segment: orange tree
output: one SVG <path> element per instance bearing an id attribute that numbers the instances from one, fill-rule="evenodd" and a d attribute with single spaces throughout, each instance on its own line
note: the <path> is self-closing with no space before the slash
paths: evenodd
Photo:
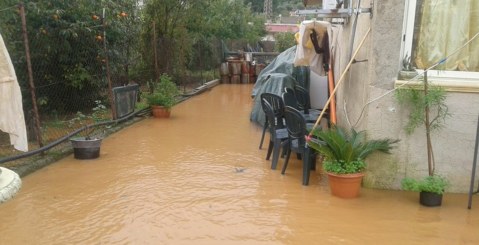
<path id="1" fill-rule="evenodd" d="M 134 26 L 139 23 L 136 12 L 136 0 L 107 0 L 101 1 L 79 0 L 75 1 L 59 0 L 42 0 L 30 1 L 24 1 L 33 73 L 37 94 L 38 103 L 43 113 L 56 112 L 62 113 L 78 111 L 87 108 L 94 108 L 96 99 L 107 102 L 106 97 L 105 63 L 107 55 L 110 59 L 111 70 L 115 77 L 127 80 L 127 72 L 130 55 L 136 36 Z M 0 18 L 0 25 L 3 36 L 8 36 L 7 44 L 16 69 L 20 84 L 25 91 L 27 87 L 27 79 L 25 54 L 21 32 L 21 23 L 17 7 L 3 12 Z M 15 5 L 17 1 L 6 0 L 0 6 L 1 10 Z M 107 54 L 103 48 L 104 41 L 108 44 Z M 106 14 L 103 19 L 103 8 Z M 107 33 L 106 38 L 103 31 Z"/>

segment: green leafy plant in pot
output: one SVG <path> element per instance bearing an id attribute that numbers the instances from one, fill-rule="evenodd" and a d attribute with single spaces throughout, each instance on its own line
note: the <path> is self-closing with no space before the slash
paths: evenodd
<path id="1" fill-rule="evenodd" d="M 389 153 L 395 143 L 399 141 L 391 139 L 369 140 L 366 137 L 366 131 L 357 131 L 351 128 L 350 132 L 334 125 L 331 129 L 325 130 L 313 130 L 312 135 L 319 140 L 310 140 L 308 143 L 309 146 L 319 152 L 324 157 L 323 168 L 327 172 L 331 193 L 336 196 L 344 198 L 356 198 L 359 194 L 362 180 L 366 166 L 365 159 L 374 152 L 380 152 Z"/>
<path id="2" fill-rule="evenodd" d="M 154 117 L 169 117 L 171 112 L 171 107 L 177 103 L 176 97 L 180 94 L 179 90 L 176 85 L 173 81 L 171 77 L 166 74 L 162 74 L 157 82 L 149 82 L 148 85 L 150 89 L 150 94 L 145 95 L 147 103 L 149 104 L 152 109 L 152 113 Z"/>
<path id="3" fill-rule="evenodd" d="M 100 157 L 100 152 L 102 137 L 91 135 L 95 131 L 92 126 L 93 125 L 87 124 L 91 122 L 98 123 L 108 120 L 109 112 L 105 105 L 104 106 L 101 100 L 95 100 L 96 107 L 92 108 L 92 113 L 86 115 L 78 111 L 75 116 L 70 121 L 69 119 L 69 124 L 71 127 L 75 127 L 75 125 L 84 125 L 83 127 L 87 132 L 85 137 L 76 137 L 70 138 L 71 145 L 74 151 L 74 158 L 83 160 L 84 159 L 94 159 Z"/>
<path id="4" fill-rule="evenodd" d="M 426 136 L 426 149 L 428 164 L 428 175 L 421 180 L 416 180 L 409 178 L 405 178 L 402 182 L 402 188 L 405 190 L 416 191 L 420 192 L 420 204 L 427 206 L 440 206 L 442 203 L 442 196 L 445 190 L 448 185 L 448 181 L 443 177 L 436 174 L 436 168 L 431 133 L 434 130 L 440 129 L 449 115 L 448 111 L 448 107 L 446 103 L 446 91 L 441 87 L 432 85 L 428 82 L 427 69 L 421 79 L 422 83 L 422 87 L 406 87 L 397 90 L 395 96 L 400 105 L 407 107 L 410 111 L 408 121 L 404 129 L 409 136 L 420 126 L 424 124 Z"/>
<path id="5" fill-rule="evenodd" d="M 420 203 L 425 206 L 440 206 L 442 203 L 442 196 L 446 188 L 449 184 L 448 180 L 441 176 L 437 175 L 431 175 L 433 176 L 428 176 L 420 180 L 418 180 L 411 178 L 404 178 L 401 183 L 401 185 L 404 190 L 420 192 Z"/>

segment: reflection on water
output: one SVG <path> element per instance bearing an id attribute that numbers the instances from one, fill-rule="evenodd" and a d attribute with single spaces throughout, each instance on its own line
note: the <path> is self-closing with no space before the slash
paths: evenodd
<path id="1" fill-rule="evenodd" d="M 467 195 L 447 194 L 441 208 L 427 208 L 419 206 L 417 193 L 363 189 L 360 199 L 343 200 L 331 196 L 322 176 L 314 171 L 308 187 L 301 186 L 301 162 L 293 158 L 285 177 L 277 170 L 271 170 L 269 161 L 264 160 L 267 149 L 257 150 L 262 128 L 248 121 L 252 103 L 250 97 L 251 85 L 220 85 L 211 90 L 175 106 L 170 119 L 146 119 L 105 139 L 102 146 L 101 158 L 93 160 L 76 160 L 71 156 L 23 178 L 23 187 L 14 199 L 0 206 L 0 244 L 326 244 L 331 243 L 354 244 L 479 244 L 479 198 L 475 196 L 473 210 L 467 210 Z"/>

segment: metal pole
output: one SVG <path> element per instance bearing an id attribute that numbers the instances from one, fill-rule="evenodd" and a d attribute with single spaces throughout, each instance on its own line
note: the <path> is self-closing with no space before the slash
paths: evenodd
<path id="1" fill-rule="evenodd" d="M 469 209 L 471 209 L 472 203 L 473 188 L 474 188 L 475 176 L 477 161 L 478 150 L 479 146 L 479 118 L 478 116 L 478 120 L 476 132 L 476 138 L 474 155 L 473 166 L 471 176 L 471 180 L 469 193 L 468 208 Z M 479 192 L 479 190 L 475 192 Z"/>
<path id="2" fill-rule="evenodd" d="M 30 54 L 28 37 L 26 25 L 26 21 L 25 10 L 22 2 L 19 6 L 22 24 L 22 31 L 24 42 L 25 49 L 29 83 L 31 96 L 32 100 L 32 104 L 34 116 L 35 127 L 34 128 L 37 141 L 40 147 L 44 146 L 43 145 L 40 127 L 40 122 L 38 108 L 36 101 L 35 85 L 34 83 L 32 67 Z"/>
<path id="3" fill-rule="evenodd" d="M 358 20 L 359 10 L 361 2 L 361 0 L 358 0 L 357 5 L 354 22 L 353 22 L 351 35 L 350 39 L 350 43 L 348 59 L 351 59 L 352 54 L 354 46 L 354 42 L 356 33 L 356 29 Z"/>

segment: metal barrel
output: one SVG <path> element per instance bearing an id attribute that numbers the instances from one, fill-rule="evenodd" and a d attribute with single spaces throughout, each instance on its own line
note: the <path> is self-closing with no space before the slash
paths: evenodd
<path id="1" fill-rule="evenodd" d="M 249 77 L 250 79 L 249 73 L 243 73 L 241 76 L 241 83 L 244 84 L 248 84 L 249 82 Z"/>
<path id="2" fill-rule="evenodd" d="M 220 79 L 221 83 L 227 84 L 230 83 L 230 79 L 229 75 L 222 75 L 221 77 L 221 81 Z"/>
<path id="3" fill-rule="evenodd" d="M 256 81 L 256 76 L 255 74 L 256 70 L 256 66 L 251 64 L 250 63 L 249 72 L 249 82 L 251 83 L 255 83 Z"/>
<path id="4" fill-rule="evenodd" d="M 228 62 L 230 70 L 230 74 L 233 75 L 240 75 L 241 73 L 241 66 L 242 62 L 238 60 L 233 60 L 229 62 Z"/>
<path id="5" fill-rule="evenodd" d="M 232 77 L 230 79 L 232 80 L 230 80 L 232 84 L 239 84 L 241 81 L 240 75 L 235 74 L 230 76 Z"/>
<path id="6" fill-rule="evenodd" d="M 241 74 L 249 74 L 249 69 L 250 65 L 249 62 L 245 61 L 244 60 L 241 64 Z"/>
<path id="7" fill-rule="evenodd" d="M 255 75 L 258 76 L 265 67 L 265 64 L 257 64 L 255 67 Z"/>
<path id="8" fill-rule="evenodd" d="M 228 64 L 227 62 L 223 62 L 222 64 L 221 62 L 220 69 L 220 75 L 222 76 L 229 75 L 229 69 Z"/>

